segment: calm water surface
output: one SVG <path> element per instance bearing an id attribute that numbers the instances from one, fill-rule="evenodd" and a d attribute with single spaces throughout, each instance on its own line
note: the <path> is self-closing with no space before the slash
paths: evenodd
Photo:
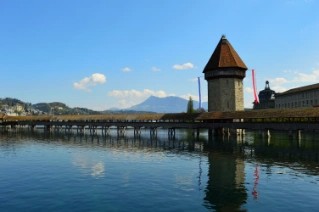
<path id="1" fill-rule="evenodd" d="M 269 139 L 263 138 L 252 132 L 248 132 L 243 138 L 229 137 L 208 139 L 205 131 L 198 139 L 193 137 L 191 133 L 179 130 L 175 139 L 168 139 L 167 131 L 160 131 L 157 138 L 151 138 L 147 131 L 143 132 L 140 138 L 134 138 L 133 133 L 128 131 L 126 136 L 117 137 L 115 132 L 109 136 L 65 134 L 21 131 L 17 132 L 8 132 L 0 131 L 0 211 L 284 211 L 319 211 L 319 139 L 312 135 L 303 136 L 302 141 L 279 133 L 274 135 Z"/>

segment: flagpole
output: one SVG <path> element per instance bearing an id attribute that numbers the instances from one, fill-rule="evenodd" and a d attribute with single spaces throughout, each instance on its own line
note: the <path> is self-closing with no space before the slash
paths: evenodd
<path id="1" fill-rule="evenodd" d="M 259 99 L 257 93 L 257 89 L 256 84 L 255 80 L 256 82 L 255 76 L 255 72 L 253 68 L 252 71 L 252 75 L 253 89 L 254 99 L 254 103 L 259 103 Z"/>
<path id="2" fill-rule="evenodd" d="M 201 90 L 200 81 L 200 77 L 198 77 L 198 85 L 199 99 L 199 109 L 203 108 L 202 107 L 201 98 Z"/>

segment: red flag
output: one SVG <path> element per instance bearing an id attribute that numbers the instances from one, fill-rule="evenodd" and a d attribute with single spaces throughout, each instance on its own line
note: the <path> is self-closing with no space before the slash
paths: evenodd
<path id="1" fill-rule="evenodd" d="M 255 79 L 255 72 L 253 68 L 252 70 L 252 78 L 253 86 L 254 100 L 255 103 L 259 103 L 259 98 L 257 94 L 257 91 Z"/>

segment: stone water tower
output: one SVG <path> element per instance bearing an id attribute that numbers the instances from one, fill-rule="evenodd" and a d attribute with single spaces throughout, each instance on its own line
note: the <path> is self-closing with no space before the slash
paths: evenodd
<path id="1" fill-rule="evenodd" d="M 242 60 L 229 42 L 223 34 L 220 40 L 211 57 L 205 67 L 203 72 L 208 83 L 208 111 L 240 111 L 244 110 L 243 82 L 243 78 L 245 77 L 247 68 Z"/>

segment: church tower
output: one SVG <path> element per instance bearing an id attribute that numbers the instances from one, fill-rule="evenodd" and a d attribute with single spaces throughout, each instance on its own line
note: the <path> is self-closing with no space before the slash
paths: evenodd
<path id="1" fill-rule="evenodd" d="M 208 83 L 208 111 L 240 111 L 244 110 L 243 82 L 243 78 L 245 77 L 247 68 L 246 66 L 232 46 L 223 34 L 220 40 L 211 57 L 205 67 L 203 72 Z"/>

